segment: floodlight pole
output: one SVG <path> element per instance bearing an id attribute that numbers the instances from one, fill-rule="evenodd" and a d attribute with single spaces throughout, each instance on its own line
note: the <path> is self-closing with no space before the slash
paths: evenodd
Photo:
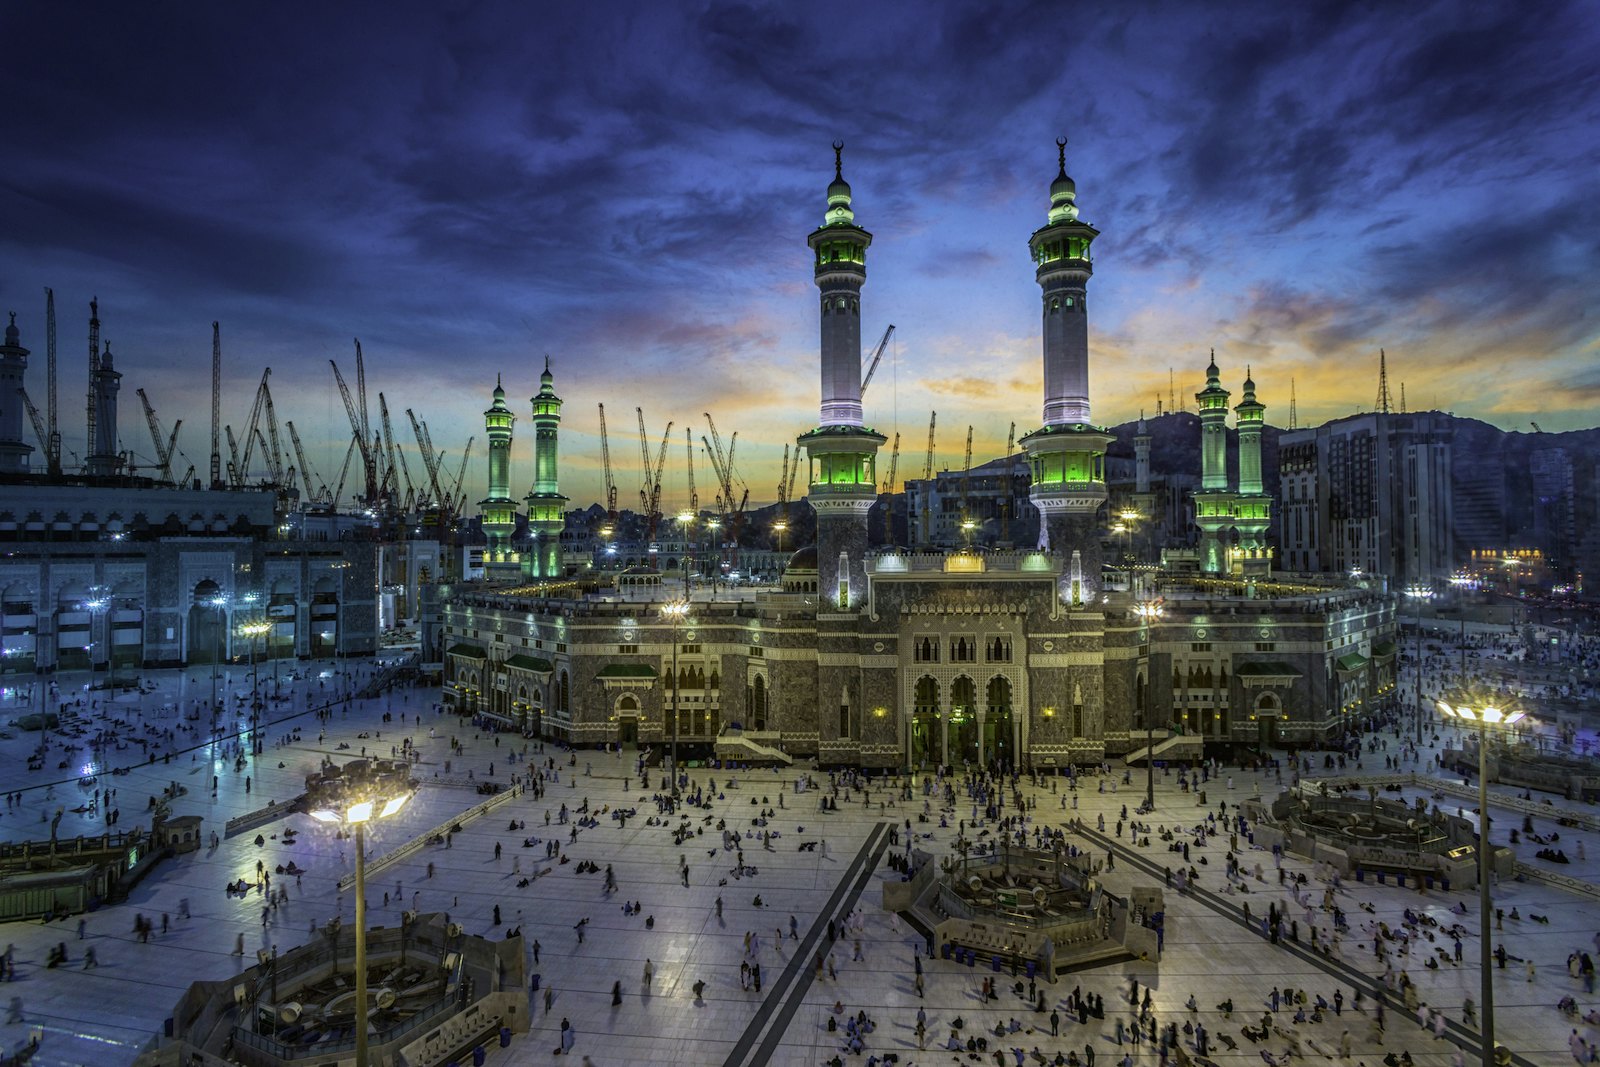
<path id="1" fill-rule="evenodd" d="M 367 989 L 364 824 L 358 821 L 355 825 L 356 843 L 355 897 L 355 1028 L 355 1067 L 368 1067 L 368 993 Z"/>
<path id="2" fill-rule="evenodd" d="M 1489 814 L 1487 780 L 1487 722 L 1479 722 L 1479 834 L 1478 847 L 1479 861 L 1480 945 L 1481 1067 L 1494 1067 L 1494 1043 L 1493 976 L 1490 951 L 1492 908 L 1490 883 L 1491 863 L 1489 840 Z"/>

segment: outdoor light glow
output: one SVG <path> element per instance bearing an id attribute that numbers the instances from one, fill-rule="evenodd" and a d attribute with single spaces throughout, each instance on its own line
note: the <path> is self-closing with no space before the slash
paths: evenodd
<path id="1" fill-rule="evenodd" d="M 374 804 L 370 801 L 363 801 L 352 805 L 347 812 L 346 821 L 353 824 L 367 822 L 372 816 Z"/>
<path id="2" fill-rule="evenodd" d="M 410 798 L 410 794 L 406 793 L 388 800 L 381 811 L 379 817 L 386 818 L 395 814 L 407 803 Z"/>
<path id="3" fill-rule="evenodd" d="M 339 822 L 340 818 L 338 814 L 330 810 L 324 809 L 318 809 L 310 812 L 311 817 L 320 822 L 329 823 Z"/>

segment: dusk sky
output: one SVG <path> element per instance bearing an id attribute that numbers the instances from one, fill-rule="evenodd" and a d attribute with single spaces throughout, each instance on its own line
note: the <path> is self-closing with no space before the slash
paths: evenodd
<path id="1" fill-rule="evenodd" d="M 481 415 L 499 373 L 518 417 L 512 495 L 525 494 L 533 476 L 527 402 L 547 354 L 568 407 L 562 432 L 563 488 L 578 504 L 600 497 L 596 402 L 605 403 L 621 503 L 638 499 L 637 404 L 654 435 L 676 422 L 664 501 L 683 502 L 683 426 L 740 431 L 739 467 L 755 502 L 773 498 L 783 445 L 817 422 L 817 300 L 805 236 L 821 222 L 838 138 L 860 225 L 874 233 L 862 306 L 865 347 L 893 322 L 898 332 L 867 397 L 867 422 L 903 437 L 900 475 L 920 473 L 930 408 L 939 410 L 938 466 L 957 466 L 968 423 L 982 460 L 1041 420 L 1039 301 L 1026 239 L 1043 222 L 1061 134 L 1084 219 L 1100 229 L 1090 293 L 1091 390 L 1097 423 L 1155 413 L 1173 368 L 1180 402 L 1192 409 L 1211 347 L 1234 394 L 1250 364 L 1271 423 L 1286 426 L 1292 378 L 1301 426 L 1373 407 L 1380 346 L 1410 409 L 1437 407 L 1518 430 L 1593 427 L 1600 402 L 1600 13 L 1593 3 L 1517 3 L 313 4 L 234 5 L 8 4 L 0 12 L 7 117 L 0 180 L 0 311 L 14 309 L 31 359 L 27 389 L 44 404 L 44 286 L 56 291 L 65 452 L 82 455 L 88 300 L 94 295 L 122 378 L 121 443 L 143 458 L 153 453 L 134 389 L 144 387 L 165 423 L 183 418 L 178 467 L 208 465 L 210 322 L 223 323 L 225 421 L 242 430 L 262 367 L 270 364 L 278 418 L 294 420 L 323 479 L 333 482 L 350 433 L 327 360 L 354 382 L 352 337 L 363 341 L 373 416 L 382 390 L 419 477 L 406 410 L 413 407 L 451 458 L 476 433 L 469 501 L 482 496 L 486 454 Z M 696 463 L 703 504 L 711 497 L 709 466 Z"/>

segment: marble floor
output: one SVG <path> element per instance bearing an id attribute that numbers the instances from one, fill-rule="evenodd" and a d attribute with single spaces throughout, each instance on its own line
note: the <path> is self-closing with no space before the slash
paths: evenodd
<path id="1" fill-rule="evenodd" d="M 94 755 L 53 734 L 44 771 L 26 770 L 37 736 L 2 727 L 0 781 L 23 795 L 0 814 L 0 841 L 49 838 L 49 821 L 60 811 L 59 837 L 102 831 L 109 807 L 90 809 L 77 775 L 97 773 L 123 828 L 149 823 L 148 799 L 174 783 L 186 789 L 172 811 L 204 816 L 207 836 L 234 816 L 295 795 L 320 759 L 383 753 L 408 736 L 422 753 L 418 799 L 368 838 L 373 857 L 482 800 L 463 778 L 505 780 L 553 757 L 560 773 L 541 800 L 527 794 L 465 827 L 449 848 L 431 847 L 368 879 L 372 924 L 396 923 L 402 906 L 445 911 L 472 931 L 493 936 L 520 924 L 541 989 L 533 998 L 534 1030 L 488 1056 L 493 1065 L 550 1062 L 563 1017 L 577 1029 L 574 1055 L 593 1064 L 826 1064 L 842 1047 L 825 1025 L 836 1003 L 875 1020 L 866 1055 L 897 1054 L 899 1065 L 976 1062 L 938 1047 L 959 1016 L 965 1035 L 988 1031 L 988 1063 L 1093 1046 L 1099 1065 L 1159 1063 L 1151 1044 L 1116 1046 L 1115 1025 L 1130 977 L 1152 988 L 1157 1022 L 1201 1023 L 1213 1037 L 1209 1060 L 1233 1067 L 1285 1055 L 1289 1036 L 1249 1043 L 1239 1030 L 1259 1021 L 1275 986 L 1346 996 L 1343 1014 L 1296 1026 L 1284 1011 L 1276 1019 L 1309 1059 L 1337 1059 L 1341 1033 L 1349 1030 L 1352 1063 L 1375 1067 L 1387 1052 L 1408 1051 L 1418 1066 L 1456 1063 L 1458 1026 L 1439 1041 L 1402 1010 L 1390 1010 L 1381 1045 L 1370 1013 L 1353 1009 L 1353 982 L 1382 976 L 1361 923 L 1397 920 L 1407 906 L 1445 917 L 1458 900 L 1467 902 L 1465 963 L 1424 969 L 1420 952 L 1404 965 L 1425 1001 L 1459 1024 L 1464 998 L 1478 996 L 1476 896 L 1345 883 L 1336 893 L 1353 926 L 1334 963 L 1290 943 L 1274 946 L 1242 922 L 1241 902 L 1290 904 L 1267 852 L 1244 852 L 1243 863 L 1265 869 L 1249 896 L 1221 894 L 1225 837 L 1191 853 L 1201 892 L 1167 895 L 1168 931 L 1160 966 L 1130 963 L 1067 976 L 1047 993 L 1054 1005 L 1075 987 L 1105 996 L 1106 1019 L 1081 1026 L 1063 1012 L 1059 1038 L 1004 980 L 999 1001 L 981 1002 L 982 971 L 925 959 L 925 1000 L 912 984 L 919 937 L 880 905 L 888 826 L 912 818 L 922 846 L 946 854 L 973 802 L 962 797 L 947 828 L 915 822 L 923 801 L 891 802 L 892 789 L 842 795 L 838 813 L 819 812 L 816 792 L 795 792 L 799 772 L 690 772 L 719 786 L 711 809 L 694 813 L 701 835 L 676 847 L 667 829 L 645 824 L 655 807 L 633 773 L 633 755 L 531 748 L 434 710 L 437 690 L 402 691 L 335 710 L 325 725 L 308 713 L 350 684 L 332 665 L 301 666 L 262 734 L 267 746 L 237 771 L 224 743 L 184 734 L 151 750 L 173 758 L 149 763 L 133 739 L 187 724 L 181 714 L 212 691 L 208 670 L 151 675 L 152 692 L 81 710 L 86 720 L 115 722 L 128 747 Z M 233 974 L 238 935 L 248 951 L 304 943 L 312 927 L 354 909 L 335 883 L 352 869 L 351 846 L 307 818 L 293 817 L 220 844 L 161 864 L 126 901 L 89 914 L 82 942 L 76 922 L 6 924 L 0 940 L 13 946 L 18 981 L 0 989 L 0 1000 L 19 999 L 24 1022 L 0 1025 L 7 1052 L 37 1026 L 46 1034 L 35 1064 L 112 1066 L 130 1063 L 191 982 Z M 1519 961 L 1495 973 L 1496 1035 L 1528 1066 L 1568 1063 L 1570 1023 L 1554 1006 L 1565 993 L 1594 1008 L 1565 963 L 1574 948 L 1594 952 L 1600 901 L 1540 883 L 1504 881 L 1496 903 L 1523 916 L 1493 933 Z M 1143 778 L 1084 779 L 1073 810 L 1064 779 L 1022 789 L 1048 826 L 1083 819 L 1077 845 L 1118 855 L 1105 880 L 1114 892 L 1156 879 L 1173 858 L 1159 829 L 1187 834 L 1206 814 L 1170 777 L 1158 775 L 1151 847 L 1132 847 L 1114 824 L 1144 796 Z M 224 883 L 291 860 L 307 870 L 285 904 L 263 916 L 260 895 L 227 896 Z M 782 796 L 772 851 L 748 839 L 744 858 L 758 873 L 735 879 L 733 855 L 718 848 L 717 819 L 741 830 Z M 544 861 L 546 837 L 558 834 L 567 857 L 614 867 L 620 891 L 604 894 L 601 876 L 558 864 L 523 890 L 515 882 Z M 1232 770 L 1206 784 L 1209 807 L 1281 788 L 1275 774 Z M 558 813 L 582 804 L 639 809 L 623 830 L 607 813 L 574 840 Z M 219 680 L 220 693 L 242 713 L 251 675 L 236 668 Z M 860 960 L 854 931 L 829 945 L 826 925 L 860 908 Z M 740 989 L 740 960 L 761 963 L 763 991 Z M 0 703 L 0 725 L 28 710 L 25 697 L 10 691 Z M 1560 872 L 1596 880 L 1600 852 Z M 146 944 L 132 935 L 135 915 L 154 918 L 157 932 Z M 913 1030 L 918 1007 L 926 1010 L 929 1051 L 919 1051 Z M 45 954 L 65 941 L 71 966 L 46 970 Z M 838 976 L 815 979 L 811 962 L 820 950 Z M 62 699 L 77 700 L 84 678 L 61 677 Z M 101 966 L 81 970 L 84 949 L 93 946 Z M 1367 756 L 1365 772 L 1383 772 L 1383 752 Z M 1566 830 L 1561 841 L 1571 856 L 1582 833 Z M 302 831 L 292 847 L 279 836 L 287 824 Z M 643 915 L 624 915 L 623 900 L 639 900 Z M 1237 1011 L 1228 1019 L 1215 1006 L 1231 996 Z M 1311 865 L 1289 858 L 1286 869 L 1311 873 Z M 509 819 L 527 820 L 527 832 L 508 831 Z M 185 898 L 192 918 L 176 918 Z"/>

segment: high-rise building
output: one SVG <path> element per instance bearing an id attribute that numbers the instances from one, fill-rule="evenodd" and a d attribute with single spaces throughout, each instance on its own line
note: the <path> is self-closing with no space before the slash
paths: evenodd
<path id="1" fill-rule="evenodd" d="M 1283 514 L 1283 563 L 1286 569 L 1313 572 L 1362 572 L 1387 576 L 1393 588 L 1448 578 L 1455 565 L 1452 480 L 1452 428 L 1450 416 L 1439 412 L 1398 413 L 1373 412 L 1336 420 L 1319 427 L 1284 432 L 1279 439 L 1280 489 Z"/>

